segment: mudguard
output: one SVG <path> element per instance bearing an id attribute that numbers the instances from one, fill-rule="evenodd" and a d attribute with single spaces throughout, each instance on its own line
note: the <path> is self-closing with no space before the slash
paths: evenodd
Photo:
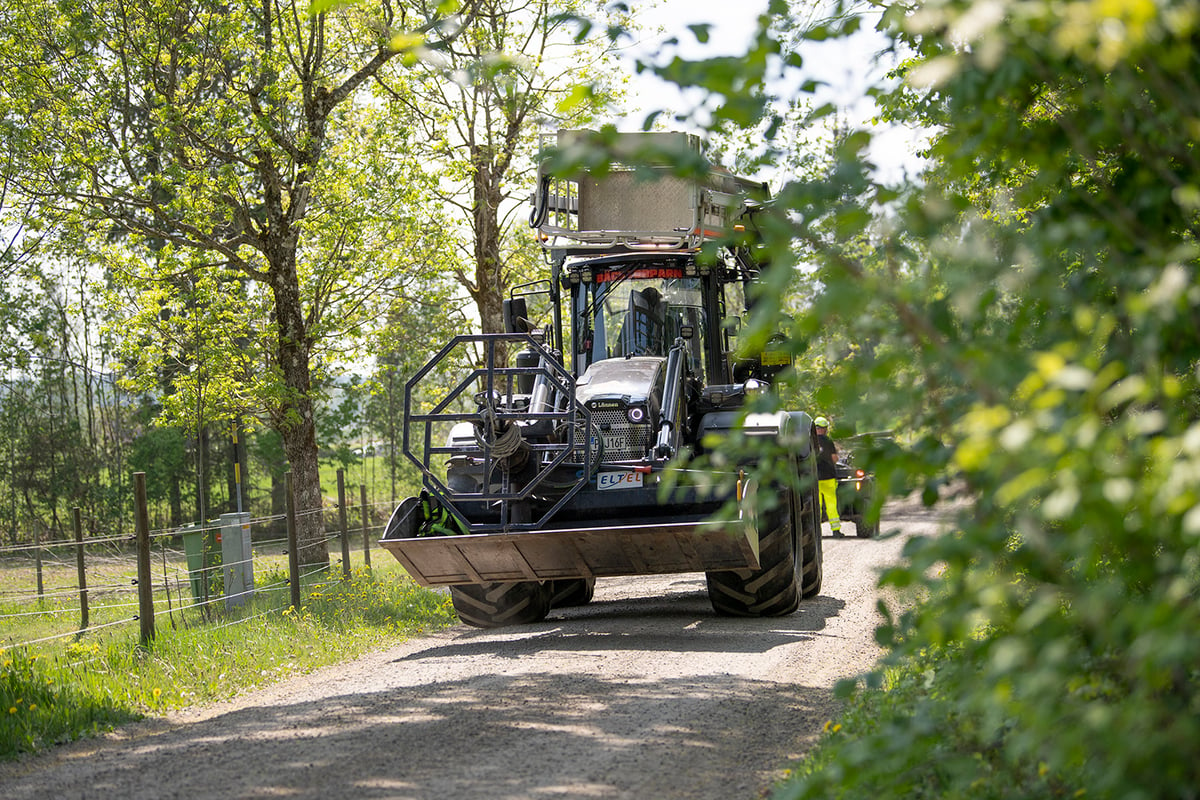
<path id="1" fill-rule="evenodd" d="M 808 459 L 812 451 L 812 418 L 804 411 L 779 411 L 772 413 L 751 413 L 743 415 L 739 410 L 710 412 L 702 416 L 699 425 L 700 442 L 711 436 L 723 437 L 736 432 L 752 437 L 777 437 L 781 444 L 791 448 L 799 460 Z"/>

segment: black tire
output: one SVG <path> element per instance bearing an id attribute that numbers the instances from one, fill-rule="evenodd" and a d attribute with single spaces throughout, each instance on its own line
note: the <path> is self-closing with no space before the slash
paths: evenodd
<path id="1" fill-rule="evenodd" d="M 801 599 L 810 599 L 820 594 L 823 578 L 823 557 L 820 515 L 821 504 L 815 468 L 815 458 L 810 458 L 807 462 L 807 475 L 801 474 L 801 490 L 804 500 L 801 504 L 799 529 L 798 533 L 801 558 L 800 570 L 801 574 Z"/>
<path id="2" fill-rule="evenodd" d="M 587 605 L 593 598 L 595 582 L 594 577 L 584 579 L 576 579 L 556 580 L 551 582 L 551 608 Z"/>
<path id="3" fill-rule="evenodd" d="M 706 573 L 709 598 L 715 612 L 722 615 L 756 617 L 792 614 L 800 605 L 800 576 L 796 557 L 799 550 L 795 520 L 794 497 L 791 489 L 782 489 L 777 492 L 778 506 L 760 516 L 759 569 L 712 572 Z"/>
<path id="4" fill-rule="evenodd" d="M 550 584 L 541 582 L 508 582 L 451 586 L 450 591 L 454 607 L 463 622 L 474 627 L 489 628 L 533 623 L 543 620 L 551 608 L 551 597 Z"/>
<path id="5" fill-rule="evenodd" d="M 856 526 L 856 533 L 858 538 L 868 539 L 877 537 L 879 535 L 881 520 L 877 519 L 872 522 L 868 521 L 865 515 L 855 520 Z"/>

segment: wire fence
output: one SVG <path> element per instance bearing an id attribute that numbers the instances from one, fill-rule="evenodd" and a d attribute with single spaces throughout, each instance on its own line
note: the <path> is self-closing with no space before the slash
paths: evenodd
<path id="1" fill-rule="evenodd" d="M 145 475 L 135 473 L 135 532 L 131 533 L 84 537 L 79 508 L 74 510 L 75 541 L 54 541 L 0 547 L 0 648 L 20 648 L 137 625 L 142 644 L 154 638 L 156 625 L 187 626 L 195 625 L 226 626 L 241 624 L 292 607 L 300 609 L 301 586 L 312 589 L 350 579 L 352 557 L 369 569 L 373 543 L 379 538 L 391 503 L 368 504 L 365 486 L 353 508 L 345 495 L 343 473 L 338 471 L 338 502 L 331 507 L 296 510 L 289 474 L 287 514 L 253 518 L 247 513 L 222 515 L 220 519 L 178 528 L 150 530 L 146 522 Z M 302 520 L 320 515 L 325 538 L 300 544 L 298 531 Z M 301 564 L 300 549 L 316 546 L 332 556 L 314 565 Z M 287 521 L 287 537 L 270 535 L 281 518 Z"/>

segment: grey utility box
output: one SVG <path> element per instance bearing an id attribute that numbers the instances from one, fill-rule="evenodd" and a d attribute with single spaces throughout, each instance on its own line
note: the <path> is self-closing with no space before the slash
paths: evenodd
<path id="1" fill-rule="evenodd" d="M 250 528 L 250 514 L 247 512 L 222 514 L 220 518 L 221 533 L 222 565 L 226 610 L 247 604 L 253 596 L 254 588 L 253 567 Z"/>

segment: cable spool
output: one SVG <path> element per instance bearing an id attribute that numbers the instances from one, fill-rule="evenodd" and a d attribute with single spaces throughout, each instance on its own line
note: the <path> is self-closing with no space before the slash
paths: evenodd
<path id="1" fill-rule="evenodd" d="M 504 462 L 504 466 L 511 470 L 518 469 L 525 464 L 529 449 L 523 437 L 519 426 L 511 422 L 506 425 L 491 417 L 474 424 L 475 439 L 480 448 L 490 453 L 492 458 L 498 462 Z"/>

